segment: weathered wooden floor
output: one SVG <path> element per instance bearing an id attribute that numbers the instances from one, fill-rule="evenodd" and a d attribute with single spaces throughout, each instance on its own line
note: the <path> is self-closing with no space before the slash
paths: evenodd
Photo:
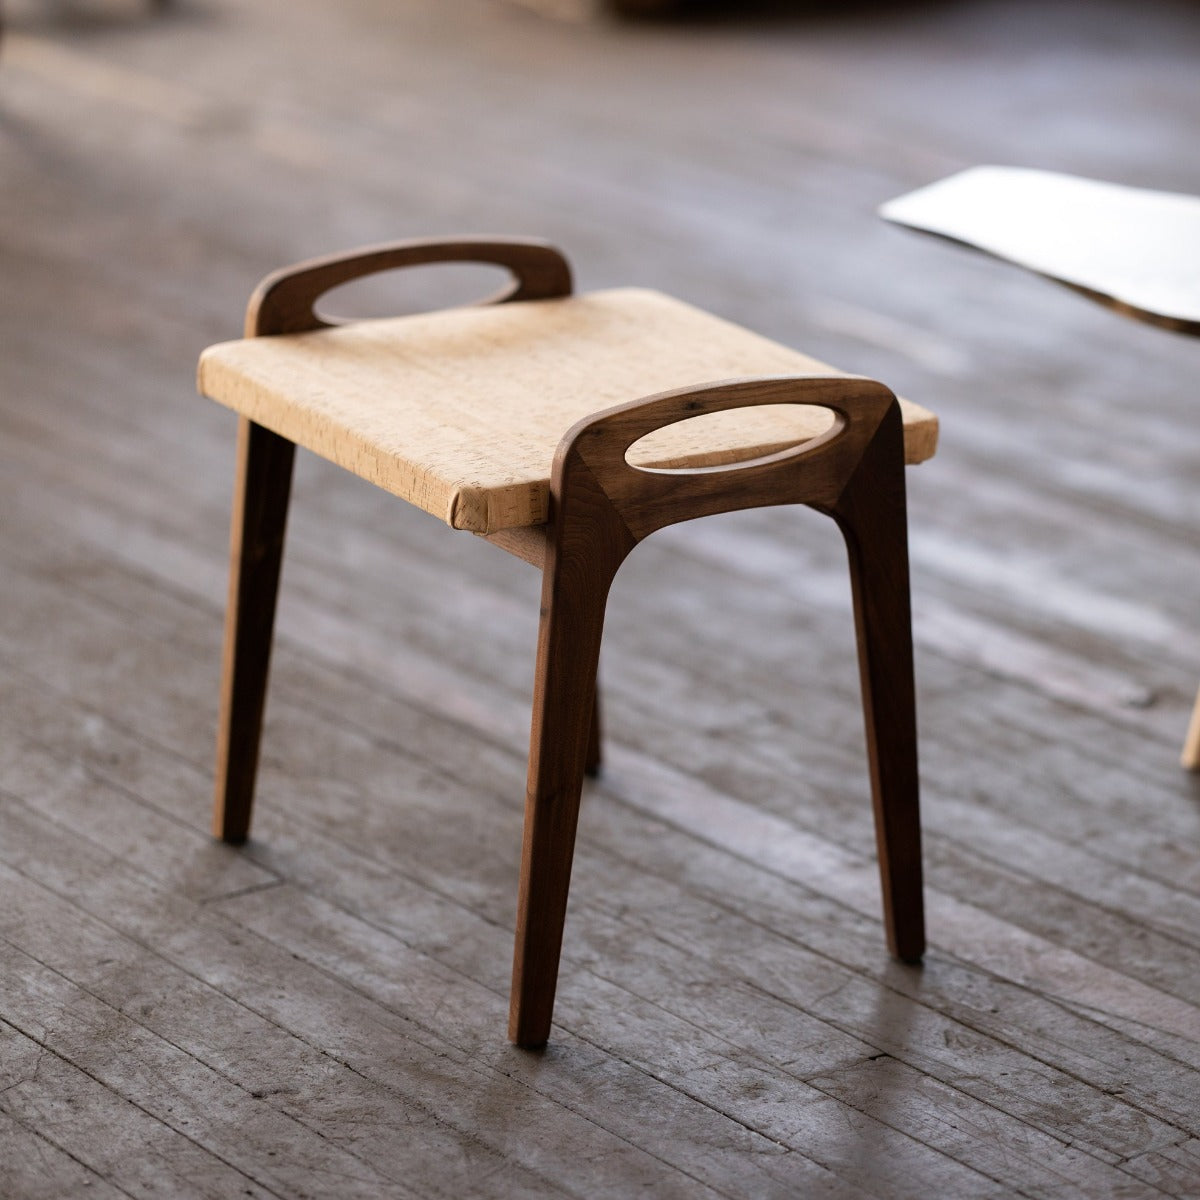
<path id="1" fill-rule="evenodd" d="M 1180 0 L 893 4 L 837 16 L 764 8 L 742 18 L 623 28 L 547 0 L 192 0 L 149 19 L 134 0 L 9 0 L 0 92 L 0 1196 L 307 1197 L 1135 1197 L 1200 1195 L 1200 782 L 1175 766 L 1200 667 L 1200 344 L 1135 325 L 999 264 L 883 226 L 872 212 L 887 197 L 974 162 L 1008 161 L 1199 193 L 1200 9 Z M 304 455 L 297 479 L 255 837 L 240 853 L 214 844 L 207 831 L 234 424 L 192 393 L 194 359 L 205 343 L 237 334 L 246 294 L 265 270 L 311 254 L 385 238 L 452 231 L 540 232 L 569 250 L 584 288 L 631 282 L 663 288 L 907 393 L 943 417 L 941 456 L 910 474 L 931 949 L 922 971 L 888 962 L 880 927 L 844 555 L 833 525 L 807 512 L 757 512 L 657 534 L 627 565 L 613 597 L 605 663 L 610 768 L 585 801 L 554 1040 L 543 1056 L 516 1051 L 503 1040 L 537 599 L 535 572 Z M 348 295 L 358 313 L 475 291 L 473 275 Z"/>

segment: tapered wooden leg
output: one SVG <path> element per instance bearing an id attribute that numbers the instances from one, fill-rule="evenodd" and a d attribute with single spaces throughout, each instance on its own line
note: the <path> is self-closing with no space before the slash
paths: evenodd
<path id="1" fill-rule="evenodd" d="M 587 751 L 585 762 L 585 774 L 590 777 L 596 777 L 600 772 L 602 761 L 602 735 L 601 694 L 598 682 L 593 697 Z"/>
<path id="2" fill-rule="evenodd" d="M 536 668 L 530 755 L 508 1037 L 519 1046 L 534 1048 L 545 1044 L 550 1032 L 583 776 L 591 757 L 593 735 L 597 733 L 596 680 L 605 606 L 611 581 L 629 545 L 616 547 L 602 535 L 595 538 L 567 535 L 548 554 L 544 575 Z"/>
<path id="3" fill-rule="evenodd" d="M 1181 763 L 1184 768 L 1194 771 L 1200 770 L 1200 692 L 1198 692 L 1196 702 L 1192 714 L 1181 758 Z"/>
<path id="4" fill-rule="evenodd" d="M 230 578 L 226 617 L 222 687 L 218 732 L 213 824 L 214 835 L 236 845 L 248 836 L 267 684 L 270 653 L 295 445 L 243 417 L 239 424 L 237 460 L 231 532 Z"/>
<path id="5" fill-rule="evenodd" d="M 902 435 L 898 412 L 893 411 L 881 433 L 874 439 L 833 513 L 843 530 L 848 548 L 886 930 L 891 954 L 904 961 L 917 962 L 925 950 L 916 722 Z"/>

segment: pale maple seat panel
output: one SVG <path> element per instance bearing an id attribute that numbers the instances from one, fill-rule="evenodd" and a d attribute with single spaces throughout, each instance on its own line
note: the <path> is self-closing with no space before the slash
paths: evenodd
<path id="1" fill-rule="evenodd" d="M 622 288 L 563 298 L 469 307 L 218 344 L 203 352 L 198 385 L 203 394 L 444 520 L 452 527 L 484 534 L 546 522 L 553 456 L 563 436 L 577 421 L 601 410 L 671 389 L 745 376 L 844 374 L 807 356 L 654 290 Z M 822 408 L 770 405 L 710 414 L 701 422 L 675 424 L 654 432 L 632 449 L 631 462 L 642 467 L 696 467 L 728 464 L 777 452 L 827 431 L 833 414 Z M 915 464 L 933 456 L 938 441 L 935 415 L 902 399 L 906 462 Z"/>

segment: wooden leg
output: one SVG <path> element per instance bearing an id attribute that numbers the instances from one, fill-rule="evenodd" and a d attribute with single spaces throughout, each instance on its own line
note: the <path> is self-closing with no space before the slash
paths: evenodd
<path id="1" fill-rule="evenodd" d="M 554 549 L 548 556 L 544 574 L 539 635 L 509 1027 L 509 1038 L 519 1046 L 536 1049 L 549 1038 L 583 776 L 593 757 L 592 739 L 598 732 L 596 678 L 607 592 L 620 559 L 605 555 L 602 545 L 585 545 L 574 550 Z"/>
<path id="2" fill-rule="evenodd" d="M 248 836 L 267 684 L 270 653 L 295 447 L 292 443 L 243 417 L 239 424 L 237 460 L 231 534 L 231 558 L 218 737 L 213 820 L 214 835 L 229 843 L 240 844 Z"/>
<path id="3" fill-rule="evenodd" d="M 1200 771 L 1200 692 L 1198 692 L 1196 701 L 1191 718 L 1181 758 L 1181 765 L 1185 768 L 1192 771 Z"/>
<path id="4" fill-rule="evenodd" d="M 905 491 L 900 424 L 897 416 L 893 434 L 886 430 L 869 445 L 860 467 L 840 498 L 834 514 L 844 533 L 849 554 L 867 740 L 888 945 L 894 956 L 909 963 L 919 961 L 925 949 L 923 906 L 916 717 L 911 626 Z"/>
<path id="5" fill-rule="evenodd" d="M 599 775 L 602 764 L 602 733 L 601 694 L 598 682 L 593 697 L 587 751 L 584 770 L 587 777 L 595 777 Z"/>

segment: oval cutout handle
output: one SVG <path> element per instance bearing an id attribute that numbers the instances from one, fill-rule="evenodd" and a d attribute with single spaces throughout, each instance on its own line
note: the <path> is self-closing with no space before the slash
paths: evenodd
<path id="1" fill-rule="evenodd" d="M 632 468 L 649 474 L 672 475 L 742 469 L 773 460 L 811 443 L 844 421 L 838 414 L 817 405 L 778 404 L 773 406 L 755 405 L 686 417 L 659 427 L 635 441 L 626 451 L 625 460 Z"/>
<path id="2" fill-rule="evenodd" d="M 558 496 L 570 491 L 570 478 L 581 464 L 607 496 L 630 533 L 637 541 L 665 525 L 729 510 L 801 502 L 830 512 L 883 422 L 894 422 L 894 441 L 903 466 L 903 433 L 898 401 L 885 385 L 858 376 L 786 376 L 732 380 L 669 392 L 604 411 L 577 423 L 563 438 L 556 455 L 553 486 Z M 758 458 L 723 466 L 660 470 L 633 466 L 625 458 L 630 446 L 654 430 L 709 413 L 771 404 L 809 405 L 830 410 L 836 415 L 832 427 L 813 439 Z"/>
<path id="3" fill-rule="evenodd" d="M 483 304 L 570 296 L 572 286 L 571 271 L 565 256 L 551 244 L 537 239 L 502 237 L 468 237 L 452 239 L 419 239 L 379 245 L 317 258 L 273 272 L 262 280 L 251 297 L 246 313 L 245 337 L 304 332 L 334 325 L 314 312 L 315 303 L 326 291 L 365 276 L 410 266 L 457 262 L 492 264 L 509 270 L 513 277 L 508 288 L 479 302 Z"/>

